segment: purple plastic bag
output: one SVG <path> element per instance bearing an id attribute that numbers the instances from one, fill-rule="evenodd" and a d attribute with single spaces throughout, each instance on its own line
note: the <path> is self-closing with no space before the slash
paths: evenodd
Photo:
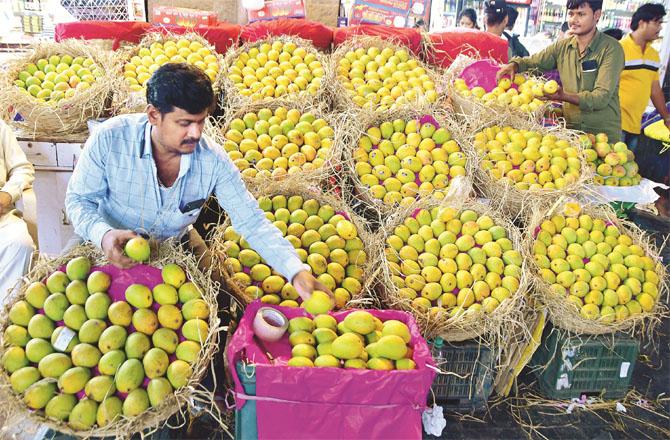
<path id="1" fill-rule="evenodd" d="M 403 439 L 422 438 L 421 417 L 435 373 L 430 367 L 434 364 L 429 348 L 412 316 L 408 313 L 394 310 L 367 310 L 383 321 L 394 319 L 407 323 L 412 338 L 410 342 L 417 369 L 386 371 L 331 368 L 302 368 L 285 366 L 292 351 L 286 335 L 277 343 L 264 343 L 262 348 L 254 337 L 252 322 L 260 307 L 273 307 L 283 312 L 289 319 L 300 316 L 311 316 L 303 309 L 267 305 L 257 300 L 247 307 L 238 328 L 232 338 L 226 354 L 229 367 L 234 379 L 237 405 L 241 409 L 246 397 L 235 368 L 235 363 L 239 360 L 255 364 L 256 384 L 256 410 L 259 439 L 368 438 Z M 339 322 L 353 310 L 331 313 Z M 270 361 L 265 352 L 270 353 L 275 362 Z"/>

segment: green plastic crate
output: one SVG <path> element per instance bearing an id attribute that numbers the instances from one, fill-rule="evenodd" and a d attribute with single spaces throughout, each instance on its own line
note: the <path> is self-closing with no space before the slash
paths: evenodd
<path id="1" fill-rule="evenodd" d="M 531 363 L 543 394 L 552 399 L 565 399 L 578 398 L 582 395 L 601 395 L 605 398 L 612 399 L 622 398 L 628 390 L 639 351 L 639 341 L 626 336 L 619 335 L 570 337 L 549 329 L 545 334 L 544 340 L 534 355 Z"/>
<path id="2" fill-rule="evenodd" d="M 252 400 L 247 400 L 241 410 L 235 410 L 235 439 L 240 440 L 255 440 L 258 438 L 257 425 L 256 402 Z M 256 389 L 255 366 L 244 364 L 239 360 L 236 364 L 236 368 L 238 376 L 246 394 L 252 396 L 256 396 Z"/>
<path id="3" fill-rule="evenodd" d="M 463 378 L 458 377 L 451 374 L 437 374 L 432 385 L 436 402 L 448 410 L 457 411 L 475 411 L 487 408 L 488 399 L 492 391 L 494 360 L 490 349 L 475 342 L 469 341 L 447 344 L 443 342 L 441 338 L 437 338 L 430 342 L 431 351 L 437 367 L 443 371 L 457 374 Z M 429 394 L 429 399 L 433 398 Z"/>

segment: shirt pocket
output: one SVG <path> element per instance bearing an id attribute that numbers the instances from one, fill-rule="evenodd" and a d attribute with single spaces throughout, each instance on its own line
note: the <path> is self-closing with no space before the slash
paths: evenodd
<path id="1" fill-rule="evenodd" d="M 593 91 L 595 87 L 596 79 L 597 81 L 598 69 L 593 71 L 588 71 L 586 72 L 582 71 L 582 91 Z"/>

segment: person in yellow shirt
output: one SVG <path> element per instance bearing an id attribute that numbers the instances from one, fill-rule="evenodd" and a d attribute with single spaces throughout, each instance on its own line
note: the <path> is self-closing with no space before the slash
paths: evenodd
<path id="1" fill-rule="evenodd" d="M 667 109 L 662 89 L 659 80 L 660 57 L 657 51 L 651 46 L 652 42 L 658 38 L 666 11 L 662 4 L 649 3 L 641 6 L 634 12 L 631 22 L 632 33 L 625 37 L 620 42 L 624 51 L 625 59 L 625 66 L 620 79 L 619 97 L 621 106 L 622 122 L 622 139 L 631 149 L 635 150 L 641 130 L 642 116 L 650 99 L 667 126 L 670 128 L 670 114 Z"/>

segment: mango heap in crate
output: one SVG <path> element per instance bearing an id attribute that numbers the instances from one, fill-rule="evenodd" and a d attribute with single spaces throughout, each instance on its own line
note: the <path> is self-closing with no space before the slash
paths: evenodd
<path id="1" fill-rule="evenodd" d="M 594 218 L 588 214 L 580 214 L 580 207 L 575 204 L 569 204 L 563 215 L 556 215 L 544 220 L 535 232 L 536 236 L 532 250 L 541 278 L 551 286 L 551 290 L 575 305 L 575 312 L 590 320 L 598 320 L 605 324 L 623 320 L 629 316 L 653 310 L 658 295 L 660 282 L 655 263 L 633 239 L 616 225 L 600 218 Z"/>
<path id="2" fill-rule="evenodd" d="M 624 142 L 618 142 L 613 144 L 609 143 L 607 135 L 603 133 L 595 135 L 590 134 L 581 136 L 580 138 L 584 147 L 584 154 L 589 165 L 589 167 L 595 172 L 594 183 L 598 185 L 615 186 L 631 186 L 638 185 L 642 179 L 639 173 L 639 169 L 635 159 L 635 155 Z"/>
<path id="3" fill-rule="evenodd" d="M 393 285 L 399 290 L 399 296 L 408 301 L 417 310 L 436 312 L 447 310 L 452 317 L 467 312 L 483 311 L 490 314 L 504 301 L 516 292 L 520 287 L 522 258 L 518 250 L 514 249 L 506 229 L 498 224 L 488 215 L 481 215 L 470 209 L 459 211 L 453 207 L 443 208 L 436 207 L 430 210 L 421 209 L 398 225 L 386 240 L 385 254 Z"/>
<path id="4" fill-rule="evenodd" d="M 292 347 L 292 358 L 287 362 L 290 367 L 322 367 L 385 370 L 404 370 L 415 369 L 416 365 L 412 359 L 413 350 L 408 346 L 412 337 L 406 324 L 397 320 L 388 320 L 384 322 L 367 311 L 354 311 L 338 323 L 333 316 L 326 314 L 316 314 L 313 319 L 306 317 L 293 318 L 289 322 L 289 341 Z"/>
<path id="5" fill-rule="evenodd" d="M 163 283 L 155 286 L 153 291 L 143 284 L 131 284 L 125 292 L 125 301 L 113 301 L 107 292 L 112 282 L 111 276 L 100 270 L 91 271 L 91 262 L 85 257 L 78 257 L 68 261 L 65 272 L 55 271 L 43 282 L 34 282 L 26 289 L 25 298 L 15 303 L 9 310 L 9 324 L 4 331 L 4 342 L 9 345 L 2 358 L 2 367 L 10 376 L 11 389 L 22 396 L 26 406 L 32 410 L 42 410 L 47 418 L 65 422 L 74 430 L 88 430 L 95 426 L 102 427 L 126 417 L 136 416 L 153 406 L 157 406 L 175 390 L 186 386 L 192 373 L 191 365 L 198 359 L 202 344 L 208 336 L 209 307 L 194 284 L 187 280 L 182 268 L 174 264 L 166 264 L 162 269 Z M 126 247 L 126 253 L 142 262 L 148 258 L 149 249 L 145 239 L 132 239 Z"/>
<path id="6" fill-rule="evenodd" d="M 437 198 L 444 198 L 447 188 L 456 176 L 465 176 L 466 156 L 446 128 L 440 127 L 432 117 L 425 117 L 420 120 L 407 120 L 399 119 L 385 121 L 378 125 L 370 127 L 360 139 L 357 148 L 354 152 L 355 172 L 360 184 L 368 189 L 371 197 L 389 206 L 407 205 L 415 201 L 416 197 L 432 195 Z"/>
<path id="7" fill-rule="evenodd" d="M 74 97 L 76 93 L 88 89 L 100 78 L 104 75 L 104 71 L 92 58 L 80 56 L 74 57 L 68 54 L 54 54 L 48 58 L 40 58 L 34 63 L 27 64 L 23 70 L 19 72 L 18 77 L 14 82 L 15 85 L 41 101 L 56 105 L 60 100 Z"/>
<path id="8" fill-rule="evenodd" d="M 579 149 L 567 140 L 558 138 L 553 134 L 544 134 L 540 132 L 507 127 L 492 126 L 475 135 L 474 146 L 481 159 L 481 167 L 493 179 L 510 183 L 520 190 L 551 189 L 562 189 L 577 181 L 581 174 L 581 162 Z"/>
<path id="9" fill-rule="evenodd" d="M 342 214 L 336 213 L 333 207 L 313 199 L 305 199 L 298 195 L 288 196 L 278 195 L 271 198 L 266 196 L 259 197 L 258 201 L 267 218 L 280 230 L 282 234 L 294 247 L 300 259 L 309 266 L 315 277 L 335 294 L 336 308 L 341 308 L 353 297 L 361 293 L 364 269 L 368 258 L 362 241 L 359 237 L 357 227 Z M 265 262 L 232 227 L 228 226 L 224 231 L 223 236 L 227 257 L 223 264 L 232 274 L 233 281 L 243 288 L 249 298 L 260 298 L 263 302 L 295 307 L 299 305 L 299 296 L 293 285 L 269 267 Z"/>
<path id="10" fill-rule="evenodd" d="M 203 70 L 213 83 L 216 79 L 220 70 L 218 57 L 211 47 L 207 47 L 198 41 L 192 41 L 186 38 L 174 39 L 169 38 L 161 42 L 157 41 L 151 43 L 149 47 L 141 47 L 135 55 L 124 65 L 123 72 L 126 82 L 132 91 L 141 91 L 145 90 L 147 82 L 153 73 L 161 66 L 167 63 L 187 63 L 195 66 Z"/>
<path id="11" fill-rule="evenodd" d="M 472 96 L 488 105 L 495 105 L 517 109 L 526 112 L 534 112 L 540 108 L 545 104 L 539 98 L 545 96 L 545 94 L 554 94 L 558 89 L 558 85 L 556 81 L 552 80 L 544 82 L 529 78 L 522 74 L 516 74 L 512 80 L 509 78 L 501 78 L 495 88 L 487 92 L 482 86 L 475 86 L 470 89 L 463 78 L 457 78 L 454 82 L 454 87 L 461 96 L 468 97 Z M 514 85 L 518 87 L 511 87 Z"/>
<path id="12" fill-rule="evenodd" d="M 336 68 L 337 79 L 344 85 L 355 105 L 364 108 L 375 108 L 380 111 L 392 109 L 419 101 L 433 103 L 437 101 L 437 94 L 434 81 L 416 58 L 412 57 L 406 49 L 379 48 L 374 46 L 367 48 L 358 48 L 349 51 L 340 59 Z"/>
<path id="13" fill-rule="evenodd" d="M 302 113 L 296 109 L 288 109 L 284 107 L 278 107 L 273 111 L 267 107 L 254 112 L 249 112 L 231 121 L 225 134 L 224 148 L 244 177 L 278 177 L 303 171 L 312 171 L 322 167 L 330 155 L 335 135 L 333 129 L 324 118 L 318 118 L 311 112 Z"/>
<path id="14" fill-rule="evenodd" d="M 325 70 L 317 55 L 316 50 L 299 46 L 294 42 L 275 41 L 271 43 L 263 43 L 240 54 L 232 63 L 228 72 L 228 78 L 242 96 L 250 97 L 254 101 L 266 98 L 276 98 L 289 94 L 306 94 L 315 96 L 320 88 L 325 75 Z"/>

